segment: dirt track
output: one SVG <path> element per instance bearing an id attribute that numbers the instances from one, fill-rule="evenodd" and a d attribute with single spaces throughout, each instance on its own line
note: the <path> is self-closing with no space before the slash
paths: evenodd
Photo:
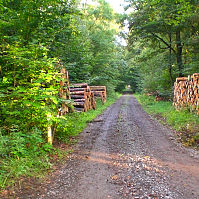
<path id="1" fill-rule="evenodd" d="M 27 193 L 20 197 L 26 199 L 30 198 L 47 199 L 143 199 L 158 198 L 171 199 L 199 199 L 199 158 L 193 157 L 192 153 L 177 144 L 170 130 L 163 126 L 146 114 L 133 96 L 128 95 L 124 95 L 114 104 L 105 111 L 104 114 L 95 119 L 81 135 L 79 144 L 67 163 L 52 180 L 51 184 L 44 187 L 42 191 L 37 191 L 31 194 Z"/>

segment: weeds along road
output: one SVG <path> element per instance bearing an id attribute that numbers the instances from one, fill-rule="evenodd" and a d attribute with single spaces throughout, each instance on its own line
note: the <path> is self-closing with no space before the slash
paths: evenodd
<path id="1" fill-rule="evenodd" d="M 151 198 L 156 199 L 162 198 L 167 199 L 199 199 L 199 160 L 188 151 L 177 144 L 170 130 L 163 126 L 146 114 L 133 96 L 129 95 L 124 95 L 114 104 L 105 111 L 104 114 L 95 119 L 81 135 L 79 144 L 67 163 L 52 180 L 53 181 L 40 192 L 30 195 L 24 194 L 22 198 L 55 199 L 147 199 Z"/>

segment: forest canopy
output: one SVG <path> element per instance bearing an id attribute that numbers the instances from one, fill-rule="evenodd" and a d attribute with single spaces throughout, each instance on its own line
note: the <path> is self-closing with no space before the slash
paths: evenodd
<path id="1" fill-rule="evenodd" d="M 130 64 L 139 75 L 139 80 L 137 83 L 140 90 L 147 92 L 155 92 L 167 96 L 172 96 L 172 88 L 176 77 L 185 76 L 198 72 L 199 68 L 199 19 L 198 21 L 199 13 L 199 3 L 195 0 L 179 0 L 175 1 L 171 0 L 129 0 L 129 5 L 126 7 L 131 9 L 131 13 L 123 18 L 129 21 L 128 49 Z"/>
<path id="2" fill-rule="evenodd" d="M 60 65 L 68 70 L 70 75 L 70 82 L 75 83 L 87 82 L 92 85 L 103 85 L 108 86 L 109 93 L 112 93 L 118 84 L 123 65 L 125 65 L 123 49 L 121 45 L 117 42 L 116 35 L 119 34 L 120 26 L 117 19 L 117 15 L 106 1 L 100 0 L 94 5 L 82 5 L 79 1 L 71 0 L 41 0 L 37 1 L 23 0 L 0 0 L 0 41 L 0 95 L 1 99 L 0 104 L 1 125 L 3 134 L 11 133 L 12 129 L 16 131 L 30 132 L 37 128 L 44 132 L 48 123 L 45 115 L 51 114 L 55 117 L 61 102 L 58 96 L 58 86 Z"/>

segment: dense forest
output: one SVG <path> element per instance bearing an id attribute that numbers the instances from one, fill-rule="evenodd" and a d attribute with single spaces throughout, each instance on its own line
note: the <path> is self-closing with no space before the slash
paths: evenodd
<path id="1" fill-rule="evenodd" d="M 51 114 L 51 123 L 56 122 L 61 124 L 69 122 L 61 117 L 59 122 L 56 116 L 63 100 L 59 98 L 60 67 L 64 67 L 69 73 L 70 83 L 87 83 L 91 85 L 105 85 L 110 96 L 125 89 L 127 85 L 131 85 L 131 91 L 158 94 L 171 99 L 174 81 L 176 77 L 187 75 L 198 72 L 199 68 L 199 4 L 197 0 L 128 0 L 125 8 L 128 14 L 116 13 L 105 0 L 97 0 L 90 4 L 82 3 L 78 0 L 0 0 L 0 121 L 0 160 L 26 158 L 30 156 L 42 156 L 44 152 L 51 150 L 51 146 L 46 143 L 46 129 L 49 124 L 48 115 Z M 4 175 L 6 168 L 7 163 L 0 165 L 0 170 Z M 123 46 L 120 41 L 119 37 L 126 39 L 127 45 Z M 124 32 L 125 25 L 129 27 L 129 33 Z"/>
<path id="2" fill-rule="evenodd" d="M 106 2 L 102 0 L 95 5 L 80 4 L 78 1 L 47 0 L 37 1 L 19 1 L 1 1 L 1 31 L 0 35 L 1 43 L 1 55 L 0 59 L 1 67 L 0 74 L 1 108 L 0 112 L 1 116 L 1 134 L 6 135 L 18 132 L 27 134 L 28 131 L 31 137 L 39 131 L 44 132 L 48 124 L 47 115 L 52 113 L 52 118 L 56 117 L 57 111 L 60 106 L 61 100 L 58 96 L 58 91 L 60 74 L 58 74 L 60 66 L 64 67 L 69 71 L 70 77 L 70 82 L 86 82 L 92 85 L 107 85 L 109 93 L 113 93 L 118 84 L 120 75 L 125 64 L 123 49 L 116 39 L 116 35 L 119 34 L 119 30 L 118 16 Z"/>
<path id="3" fill-rule="evenodd" d="M 168 96 L 172 97 L 173 83 L 176 77 L 186 76 L 198 72 L 199 68 L 199 50 L 198 46 L 199 42 L 199 5 L 197 0 L 179 0 L 175 1 L 171 0 L 130 0 L 126 9 L 134 10 L 124 19 L 127 19 L 129 24 L 128 47 L 128 55 L 127 60 L 134 73 L 138 74 L 140 80 L 136 82 L 139 91 L 157 93 L 164 96 Z"/>

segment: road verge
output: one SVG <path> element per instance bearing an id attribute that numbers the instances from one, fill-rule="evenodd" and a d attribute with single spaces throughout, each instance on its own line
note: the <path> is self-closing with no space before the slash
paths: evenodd
<path id="1" fill-rule="evenodd" d="M 176 132 L 177 136 L 184 146 L 190 146 L 199 149 L 199 118 L 196 114 L 192 113 L 191 114 L 188 110 L 184 110 L 178 111 L 172 106 L 172 102 L 168 101 L 155 101 L 155 97 L 138 94 L 133 95 L 135 96 L 138 101 L 143 107 L 146 112 L 154 117 L 163 123 L 168 125 L 177 131 Z"/>

